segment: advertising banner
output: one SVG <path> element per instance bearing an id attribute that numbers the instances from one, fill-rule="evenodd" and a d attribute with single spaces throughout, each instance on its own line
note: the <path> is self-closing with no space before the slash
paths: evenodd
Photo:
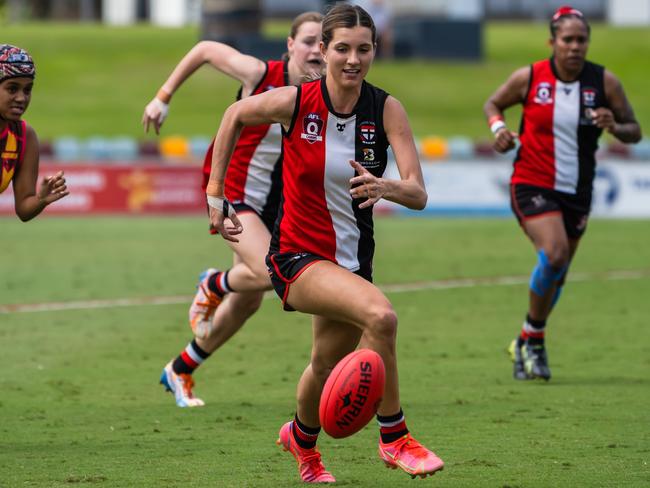
<path id="1" fill-rule="evenodd" d="M 45 211 L 46 215 L 204 213 L 206 208 L 205 197 L 201 189 L 201 169 L 197 166 L 182 165 L 174 166 L 152 165 L 45 164 L 41 166 L 41 178 L 64 169 L 70 193 L 67 197 L 49 206 Z M 446 216 L 510 216 L 509 183 L 512 165 L 503 161 L 447 162 L 423 163 L 423 173 L 429 199 L 423 214 Z M 592 215 L 596 217 L 621 218 L 650 218 L 650 162 L 605 161 L 598 164 L 594 188 Z M 14 214 L 14 199 L 10 186 L 0 197 L 0 215 Z M 375 207 L 377 213 L 411 212 L 382 199 Z M 396 167 L 391 163 L 385 177 L 399 178 Z"/>
<path id="2" fill-rule="evenodd" d="M 423 164 L 423 174 L 428 194 L 428 201 L 423 213 L 444 216 L 512 216 L 510 206 L 509 181 L 512 170 L 511 164 L 500 161 L 491 161 L 461 162 L 448 161 Z M 594 186 L 591 216 L 613 218 L 650 218 L 650 162 L 605 161 L 598 164 Z M 377 210 L 387 213 L 410 211 L 389 202 L 381 201 L 377 206 Z M 387 178 L 398 178 L 398 173 L 394 164 L 387 170 Z"/>
<path id="3" fill-rule="evenodd" d="M 64 170 L 70 195 L 47 207 L 45 211 L 46 215 L 120 214 L 165 214 L 206 212 L 205 196 L 201 188 L 202 174 L 199 166 L 124 165 L 72 164 L 47 164 L 40 167 L 40 178 L 54 174 L 60 170 Z M 10 187 L 0 195 L 0 215 L 14 214 L 14 198 Z"/>

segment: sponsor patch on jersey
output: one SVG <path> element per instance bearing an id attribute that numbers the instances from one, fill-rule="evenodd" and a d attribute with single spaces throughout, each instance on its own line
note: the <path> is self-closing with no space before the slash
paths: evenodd
<path id="1" fill-rule="evenodd" d="M 374 149 L 365 147 L 362 149 L 363 159 L 360 163 L 364 168 L 369 169 L 375 169 L 381 167 L 381 161 L 377 160 Z"/>
<path id="2" fill-rule="evenodd" d="M 318 113 L 313 112 L 306 115 L 303 119 L 303 131 L 301 134 L 301 138 L 306 139 L 309 143 L 320 142 L 322 141 L 323 121 Z"/>
<path id="3" fill-rule="evenodd" d="M 374 150 L 370 148 L 364 148 L 362 149 L 363 155 L 363 160 L 371 162 L 375 160 Z"/>
<path id="4" fill-rule="evenodd" d="M 538 104 L 545 105 L 553 103 L 553 88 L 550 82 L 540 82 L 535 89 L 535 95 L 533 101 Z"/>
<path id="5" fill-rule="evenodd" d="M 367 122 L 362 122 L 359 126 L 360 139 L 363 143 L 370 144 L 375 144 L 376 127 L 374 122 L 369 121 Z"/>
<path id="6" fill-rule="evenodd" d="M 594 88 L 586 87 L 582 89 L 582 99 L 584 107 L 595 107 L 596 103 L 596 96 L 597 92 Z"/>

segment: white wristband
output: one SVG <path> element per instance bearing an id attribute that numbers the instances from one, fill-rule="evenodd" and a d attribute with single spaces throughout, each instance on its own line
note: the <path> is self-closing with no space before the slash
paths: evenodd
<path id="1" fill-rule="evenodd" d="M 231 217 L 236 214 L 235 210 L 227 199 L 223 197 L 218 197 L 207 195 L 207 202 L 209 206 L 221 212 L 226 217 Z"/>
<path id="2" fill-rule="evenodd" d="M 160 100 L 160 99 L 156 97 L 153 99 L 153 103 L 157 106 L 160 111 L 160 122 L 162 123 L 167 116 L 169 111 L 169 104 L 166 103 Z"/>
<path id="3" fill-rule="evenodd" d="M 490 129 L 492 133 L 496 136 L 497 132 L 501 129 L 506 127 L 505 121 L 501 120 L 497 120 L 491 124 Z"/>

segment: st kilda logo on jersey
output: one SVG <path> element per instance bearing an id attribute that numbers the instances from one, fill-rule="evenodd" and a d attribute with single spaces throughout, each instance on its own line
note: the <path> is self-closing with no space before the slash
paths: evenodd
<path id="1" fill-rule="evenodd" d="M 543 105 L 549 104 L 553 102 L 553 89 L 551 84 L 547 82 L 542 82 L 537 85 L 535 89 L 535 93 L 534 102 Z"/>
<path id="2" fill-rule="evenodd" d="M 368 144 L 375 144 L 376 128 L 374 122 L 369 121 L 363 122 L 359 125 L 359 131 L 360 139 L 363 143 Z"/>
<path id="3" fill-rule="evenodd" d="M 303 119 L 303 131 L 301 135 L 301 139 L 306 139 L 309 143 L 320 142 L 322 141 L 322 137 L 323 121 L 318 113 L 313 112 L 306 115 Z"/>

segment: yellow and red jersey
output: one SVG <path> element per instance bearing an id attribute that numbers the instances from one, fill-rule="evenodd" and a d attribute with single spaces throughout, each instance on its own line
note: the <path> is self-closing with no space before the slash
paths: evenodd
<path id="1" fill-rule="evenodd" d="M 8 120 L 6 128 L 0 134 L 0 160 L 1 164 L 0 185 L 0 193 L 4 192 L 9 185 L 24 157 L 25 146 L 26 122 L 21 120 L 16 122 Z"/>

